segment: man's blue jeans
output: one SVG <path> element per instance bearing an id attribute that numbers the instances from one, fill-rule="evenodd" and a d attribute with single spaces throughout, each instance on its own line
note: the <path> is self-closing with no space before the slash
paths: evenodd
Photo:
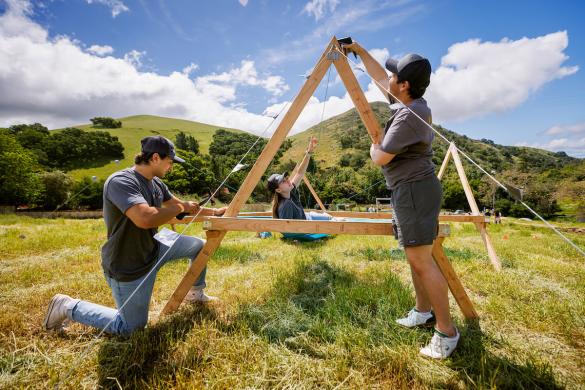
<path id="1" fill-rule="evenodd" d="M 100 329 L 105 329 L 106 333 L 121 335 L 130 335 L 134 330 L 146 327 L 148 317 L 149 305 L 157 273 L 164 264 L 172 260 L 182 258 L 194 259 L 203 247 L 205 241 L 196 237 L 180 236 L 171 248 L 161 243 L 157 262 L 164 256 L 154 271 L 136 280 L 128 282 L 121 282 L 106 276 L 106 280 L 111 289 L 117 309 L 121 307 L 141 283 L 140 287 L 121 310 L 114 309 L 89 302 L 80 300 L 73 303 L 68 310 L 68 316 L 70 320 Z M 205 267 L 193 287 L 201 289 L 205 287 L 206 268 Z"/>

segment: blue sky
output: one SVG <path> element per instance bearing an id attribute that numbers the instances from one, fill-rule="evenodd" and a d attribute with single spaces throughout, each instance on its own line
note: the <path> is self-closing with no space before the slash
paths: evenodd
<path id="1" fill-rule="evenodd" d="M 0 0 L 0 127 L 23 122 L 41 122 L 53 128 L 87 122 L 90 117 L 104 115 L 117 117 L 139 114 L 151 114 L 194 120 L 261 133 L 273 120 L 262 113 L 277 113 L 292 100 L 332 35 L 353 37 L 380 61 L 413 52 L 427 56 L 435 72 L 426 96 L 438 124 L 474 138 L 489 138 L 500 144 L 537 146 L 585 158 L 585 79 L 583 67 L 585 60 L 585 4 L 581 1 L 542 2 L 530 1 L 380 1 L 306 0 L 302 1 L 62 0 L 40 1 Z M 348 110 L 352 105 L 333 69 L 328 98 L 324 103 L 325 81 L 316 92 L 293 130 L 297 133 L 320 121 L 324 108 L 326 118 Z M 369 100 L 383 99 L 365 74 L 355 71 Z"/>

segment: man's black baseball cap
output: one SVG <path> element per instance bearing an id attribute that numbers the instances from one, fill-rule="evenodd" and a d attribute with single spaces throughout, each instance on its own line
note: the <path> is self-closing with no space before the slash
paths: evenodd
<path id="1" fill-rule="evenodd" d="M 269 191 L 274 192 L 283 181 L 289 176 L 288 172 L 285 172 L 281 174 L 273 174 L 269 177 L 267 183 L 268 181 L 267 187 Z"/>
<path id="2" fill-rule="evenodd" d="M 423 93 L 430 83 L 431 69 L 430 62 L 425 58 L 417 54 L 408 54 L 401 59 L 397 60 L 390 58 L 387 60 L 385 66 L 391 72 L 397 75 L 399 79 L 409 81 L 411 90 L 422 90 Z"/>
<path id="3" fill-rule="evenodd" d="M 143 153 L 157 153 L 162 156 L 170 157 L 173 161 L 184 164 L 185 160 L 177 156 L 175 152 L 175 148 L 172 142 L 166 138 L 161 136 L 150 136 L 144 138 L 141 140 L 142 150 Z"/>

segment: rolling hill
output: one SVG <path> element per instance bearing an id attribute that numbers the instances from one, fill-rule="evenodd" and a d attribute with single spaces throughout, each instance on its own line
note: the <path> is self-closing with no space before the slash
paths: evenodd
<path id="1" fill-rule="evenodd" d="M 122 128 L 112 129 L 93 128 L 91 124 L 85 124 L 73 126 L 87 131 L 107 131 L 112 135 L 117 137 L 124 147 L 124 158 L 118 162 L 112 161 L 102 166 L 83 169 L 77 169 L 69 172 L 73 177 L 77 179 L 84 176 L 96 176 L 99 178 L 104 179 L 117 170 L 133 165 L 134 155 L 140 152 L 140 140 L 146 136 L 155 135 L 161 135 L 174 141 L 176 135 L 181 131 L 196 138 L 199 143 L 201 152 L 207 154 L 214 132 L 221 127 L 185 120 L 148 115 L 138 115 L 118 119 L 122 122 Z M 241 132 L 240 130 L 228 129 L 237 132 Z"/>

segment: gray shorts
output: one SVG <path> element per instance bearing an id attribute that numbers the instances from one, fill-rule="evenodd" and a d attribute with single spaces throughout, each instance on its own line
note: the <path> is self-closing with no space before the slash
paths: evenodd
<path id="1" fill-rule="evenodd" d="M 438 229 L 438 219 L 441 207 L 442 197 L 442 187 L 437 177 L 433 175 L 421 180 L 408 183 L 400 184 L 393 189 L 392 194 L 392 202 L 394 210 L 394 219 L 397 226 L 397 236 L 399 243 L 402 247 L 407 246 L 419 246 L 432 244 L 437 235 Z"/>

